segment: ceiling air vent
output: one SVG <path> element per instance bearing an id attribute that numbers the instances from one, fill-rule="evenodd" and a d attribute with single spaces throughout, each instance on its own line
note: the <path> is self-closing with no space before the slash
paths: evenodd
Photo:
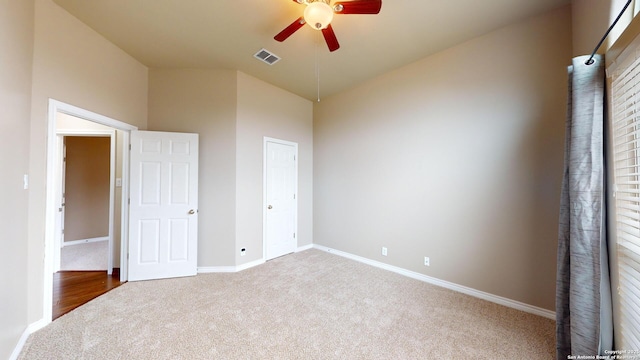
<path id="1" fill-rule="evenodd" d="M 270 65 L 272 65 L 280 60 L 280 57 L 263 48 L 255 54 L 254 53 L 254 57 L 261 61 L 262 61 Z"/>

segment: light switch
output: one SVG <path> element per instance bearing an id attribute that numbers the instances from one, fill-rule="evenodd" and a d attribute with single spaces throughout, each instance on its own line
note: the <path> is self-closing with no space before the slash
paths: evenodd
<path id="1" fill-rule="evenodd" d="M 121 178 L 117 178 L 116 177 L 115 182 L 116 187 L 122 187 L 122 180 Z"/>
<path id="2" fill-rule="evenodd" d="M 23 189 L 25 189 L 25 190 L 29 188 L 29 178 L 28 174 L 24 174 L 23 177 Z"/>

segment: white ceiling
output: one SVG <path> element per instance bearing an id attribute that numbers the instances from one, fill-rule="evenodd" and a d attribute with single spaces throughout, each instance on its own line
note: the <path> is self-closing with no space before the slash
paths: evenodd
<path id="1" fill-rule="evenodd" d="M 332 25 L 342 48 L 331 54 L 319 32 L 305 26 L 281 44 L 272 38 L 303 13 L 304 6 L 289 0 L 53 0 L 59 5 L 145 65 L 151 68 L 217 68 L 236 69 L 311 100 L 317 98 L 316 62 L 320 69 L 320 95 L 326 97 L 349 88 L 366 80 L 501 27 L 570 3 L 570 0 L 384 0 L 380 15 L 336 15 Z M 279 56 L 283 59 L 271 66 L 257 60 L 252 56 L 263 47 Z"/>

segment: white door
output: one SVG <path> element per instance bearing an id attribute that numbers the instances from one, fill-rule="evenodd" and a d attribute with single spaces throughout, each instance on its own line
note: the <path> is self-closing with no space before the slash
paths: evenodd
<path id="1" fill-rule="evenodd" d="M 196 275 L 197 270 L 198 177 L 198 134 L 139 131 L 131 131 L 130 179 L 129 261 L 128 280 L 132 281 Z"/>
<path id="2" fill-rule="evenodd" d="M 265 261 L 296 251 L 297 246 L 296 234 L 297 230 L 297 144 L 274 139 L 265 138 L 264 190 L 265 222 L 264 228 L 265 244 Z"/>

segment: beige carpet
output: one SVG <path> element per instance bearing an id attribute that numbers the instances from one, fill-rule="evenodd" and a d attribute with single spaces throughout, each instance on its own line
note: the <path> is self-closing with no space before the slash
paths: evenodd
<path id="1" fill-rule="evenodd" d="M 204 274 L 189 278 L 127 283 L 62 317 L 30 336 L 18 359 L 415 359 L 555 359 L 554 321 L 504 307 L 317 250 L 309 250 L 276 259 L 260 266 L 234 274 Z"/>
<path id="2" fill-rule="evenodd" d="M 61 249 L 61 266 L 60 270 L 90 270 L 107 270 L 108 262 L 108 241 L 99 241 L 67 246 L 66 246 Z"/>

